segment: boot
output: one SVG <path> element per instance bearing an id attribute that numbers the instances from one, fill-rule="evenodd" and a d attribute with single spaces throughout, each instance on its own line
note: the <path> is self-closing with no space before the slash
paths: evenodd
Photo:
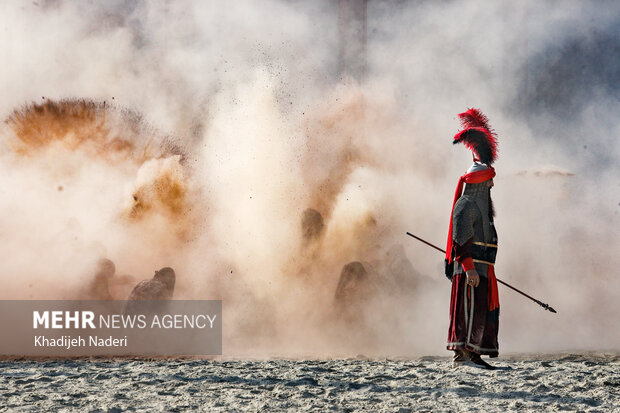
<path id="1" fill-rule="evenodd" d="M 454 353 L 452 363 L 452 367 L 457 367 L 461 365 L 466 364 L 469 360 L 469 352 L 465 350 L 454 350 Z"/>
<path id="2" fill-rule="evenodd" d="M 482 359 L 480 355 L 475 353 L 470 352 L 469 360 L 475 365 L 488 370 L 494 370 L 497 368 L 482 360 Z"/>

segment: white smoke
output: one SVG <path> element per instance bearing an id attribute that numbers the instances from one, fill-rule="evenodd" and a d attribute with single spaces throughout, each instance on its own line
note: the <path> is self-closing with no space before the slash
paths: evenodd
<path id="1" fill-rule="evenodd" d="M 155 269 L 171 265 L 179 275 L 177 297 L 224 299 L 226 351 L 232 354 L 337 354 L 367 351 L 379 354 L 444 354 L 450 284 L 442 278 L 441 255 L 405 235 L 408 230 L 444 247 L 454 186 L 471 161 L 467 149 L 449 144 L 458 127 L 457 113 L 478 106 L 488 115 L 501 140 L 494 197 L 501 246 L 497 268 L 498 276 L 557 308 L 555 316 L 500 286 L 502 352 L 619 347 L 620 338 L 610 322 L 619 316 L 615 302 L 620 286 L 613 275 L 618 265 L 619 160 L 617 90 L 602 82 L 593 94 L 568 79 L 553 84 L 573 86 L 571 111 L 542 106 L 534 99 L 548 54 L 560 54 L 565 44 L 593 41 L 592 32 L 607 33 L 618 45 L 618 7 L 611 2 L 598 6 L 593 2 L 493 4 L 483 1 L 420 2 L 368 1 L 367 76 L 360 81 L 338 75 L 338 23 L 336 2 L 264 1 L 203 2 L 191 0 L 140 2 L 118 1 L 101 3 L 72 1 L 29 3 L 10 1 L 0 3 L 1 50 L 0 111 L 3 119 L 32 102 L 80 98 L 113 104 L 111 111 L 134 110 L 159 132 L 142 129 L 137 135 L 158 146 L 167 134 L 178 139 L 185 155 L 170 153 L 139 160 L 135 152 L 112 161 L 85 149 L 53 145 L 26 157 L 14 151 L 14 132 L 6 123 L 0 131 L 0 232 L 5 248 L 2 298 L 74 298 L 88 281 L 92 262 L 104 255 L 114 260 L 118 271 L 137 280 L 150 277 Z M 352 260 L 376 261 L 394 244 L 401 244 L 424 282 L 413 295 L 368 304 L 365 330 L 343 324 L 330 308 L 342 265 Z M 328 225 L 321 245 L 304 253 L 299 218 L 307 207 L 319 208 Z M 171 176 L 184 190 L 180 203 L 152 192 Z M 157 207 L 136 223 L 130 220 L 136 193 Z M 128 125 L 113 123 L 123 134 Z M 384 323 L 386 312 L 395 319 Z"/>

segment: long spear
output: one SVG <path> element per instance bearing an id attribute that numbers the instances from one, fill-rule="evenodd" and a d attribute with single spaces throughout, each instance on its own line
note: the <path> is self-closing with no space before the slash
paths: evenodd
<path id="1" fill-rule="evenodd" d="M 528 298 L 538 304 L 545 309 L 553 313 L 557 313 L 558 312 L 549 305 L 542 302 L 536 299 L 514 287 L 503 281 L 498 278 L 496 278 L 498 282 L 506 286 L 524 296 Z M 414 235 L 407 231 L 406 234 L 431 247 L 445 254 L 446 251 L 426 241 L 425 240 Z"/>

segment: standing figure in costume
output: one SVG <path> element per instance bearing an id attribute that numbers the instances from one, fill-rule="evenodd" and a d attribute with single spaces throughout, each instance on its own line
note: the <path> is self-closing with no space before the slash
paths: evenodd
<path id="1" fill-rule="evenodd" d="M 494 266 L 498 243 L 496 231 L 493 222 L 494 212 L 490 194 L 495 174 L 492 164 L 497 157 L 497 138 L 495 132 L 490 128 L 487 117 L 477 109 L 470 109 L 459 115 L 463 128 L 454 138 L 454 144 L 463 142 L 474 154 L 474 163 L 460 179 L 455 194 L 446 251 L 446 276 L 452 280 L 450 307 L 450 323 L 446 349 L 454 351 L 453 365 L 472 364 L 488 369 L 496 368 L 481 359 L 481 355 L 487 355 L 493 358 L 498 356 L 499 301 Z"/>

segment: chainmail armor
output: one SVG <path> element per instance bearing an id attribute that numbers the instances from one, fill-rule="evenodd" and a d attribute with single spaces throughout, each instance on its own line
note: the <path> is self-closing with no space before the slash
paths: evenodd
<path id="1" fill-rule="evenodd" d="M 474 242 L 480 242 L 492 244 L 497 244 L 497 235 L 495 231 L 493 223 L 489 215 L 489 209 L 490 189 L 486 182 L 475 184 L 466 184 L 463 194 L 457 201 L 454 207 L 453 216 L 453 224 L 452 233 L 453 241 L 459 245 L 463 245 L 472 237 Z M 474 265 L 479 275 L 486 277 L 488 265 L 476 262 Z M 465 272 L 464 271 L 461 264 L 455 261 L 454 274 Z"/>

